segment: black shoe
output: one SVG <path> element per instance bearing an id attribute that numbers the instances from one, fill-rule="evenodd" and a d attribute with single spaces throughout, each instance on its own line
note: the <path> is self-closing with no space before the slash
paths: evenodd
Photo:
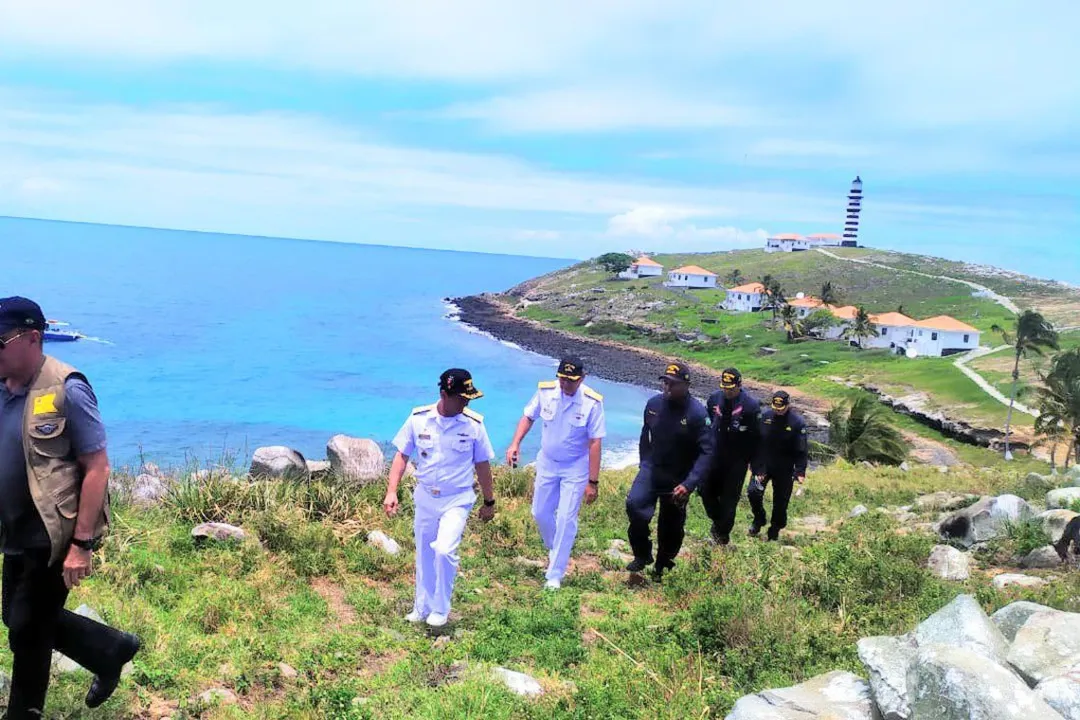
<path id="1" fill-rule="evenodd" d="M 673 569 L 676 564 L 672 561 L 658 561 L 655 565 L 651 574 L 654 581 L 658 583 L 662 581 L 663 574 L 667 571 Z"/>
<path id="2" fill-rule="evenodd" d="M 718 545 L 727 545 L 730 541 L 728 536 L 720 533 L 718 529 L 714 527 L 710 529 L 710 535 L 713 542 Z"/>
<path id="3" fill-rule="evenodd" d="M 778 537 L 779 533 L 778 531 L 775 532 L 770 530 L 767 535 L 767 541 L 778 541 Z"/>
<path id="4" fill-rule="evenodd" d="M 757 537 L 760 533 L 762 526 L 756 523 L 752 523 L 748 530 L 748 535 L 753 537 Z"/>
<path id="5" fill-rule="evenodd" d="M 654 562 L 653 557 L 644 558 L 636 557 L 629 563 L 628 563 L 625 569 L 629 572 L 634 573 L 641 573 L 646 567 Z"/>
<path id="6" fill-rule="evenodd" d="M 119 684 L 123 668 L 137 653 L 141 646 L 141 642 L 137 636 L 128 633 L 124 633 L 123 643 L 117 657 L 118 661 L 114 672 L 107 675 L 101 675 L 95 676 L 86 697 L 85 702 L 89 708 L 96 708 L 109 699 Z"/>

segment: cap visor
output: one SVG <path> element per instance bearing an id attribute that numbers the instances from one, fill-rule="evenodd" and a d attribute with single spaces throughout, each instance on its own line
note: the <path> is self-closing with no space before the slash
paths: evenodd
<path id="1" fill-rule="evenodd" d="M 478 389 L 471 392 L 465 392 L 459 394 L 468 400 L 474 400 L 483 397 L 483 393 Z"/>
<path id="2" fill-rule="evenodd" d="M 721 385 L 720 385 L 722 389 L 733 389 L 738 387 L 738 383 L 726 383 L 722 382 Z"/>
<path id="3" fill-rule="evenodd" d="M 567 379 L 572 381 L 576 381 L 581 379 L 582 375 L 573 375 L 561 373 L 556 373 L 557 377 Z"/>

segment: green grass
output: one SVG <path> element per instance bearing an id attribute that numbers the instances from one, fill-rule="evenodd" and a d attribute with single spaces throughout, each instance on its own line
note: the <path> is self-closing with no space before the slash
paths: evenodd
<path id="1" fill-rule="evenodd" d="M 603 472 L 600 501 L 583 509 L 574 566 L 561 594 L 545 594 L 541 571 L 519 561 L 545 556 L 529 511 L 528 471 L 495 473 L 501 500 L 492 524 L 469 520 L 452 620 L 442 639 L 401 620 L 412 599 L 411 502 L 403 492 L 403 514 L 389 521 L 380 512 L 382 485 L 354 491 L 328 482 L 299 487 L 278 483 L 232 484 L 221 480 L 189 485 L 158 510 L 138 511 L 118 501 L 114 524 L 92 578 L 74 591 L 68 606 L 88 602 L 110 623 L 141 635 L 145 647 L 113 700 L 94 712 L 79 705 L 90 678 L 82 671 L 57 678 L 50 693 L 50 717 L 139 718 L 163 709 L 174 718 L 653 718 L 722 717 L 743 693 L 787 685 L 837 668 L 861 672 L 854 646 L 859 636 L 904 632 L 962 591 L 975 593 L 988 612 L 1020 597 L 1080 611 L 1080 577 L 1074 573 L 1041 589 L 997 592 L 980 572 L 961 585 L 936 580 L 924 568 L 934 537 L 900 531 L 891 517 L 876 512 L 848 521 L 849 508 L 908 505 L 920 494 L 941 489 L 978 493 L 1023 492 L 1022 478 L 1030 466 L 1000 464 L 985 451 L 986 468 L 960 467 L 944 476 L 932 468 L 868 468 L 840 463 L 814 471 L 790 510 L 793 518 L 814 514 L 833 522 L 833 530 L 815 534 L 800 532 L 795 521 L 782 547 L 740 537 L 729 553 L 704 544 L 707 524 L 698 499 L 692 498 L 686 545 L 677 568 L 662 585 L 628 586 L 616 560 L 604 556 L 611 540 L 625 537 L 624 499 L 633 471 Z M 206 518 L 242 525 L 253 537 L 243 544 L 196 544 L 189 535 L 193 523 Z M 528 672 L 545 686 L 545 696 L 530 700 L 511 695 L 490 674 L 495 665 Z M 226 687 L 240 698 L 239 706 L 204 708 L 194 700 L 202 691 Z M 382 529 L 401 543 L 405 552 L 390 557 L 363 542 L 372 529 Z M 1013 555 L 1033 542 L 1026 532 L 1002 540 L 1001 553 Z M 283 677 L 279 662 L 297 669 L 297 679 Z M 739 509 L 738 528 L 749 524 L 746 502 Z"/>

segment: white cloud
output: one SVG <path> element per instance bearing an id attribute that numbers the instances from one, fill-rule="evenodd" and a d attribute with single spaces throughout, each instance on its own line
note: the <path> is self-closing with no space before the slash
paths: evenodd
<path id="1" fill-rule="evenodd" d="M 696 223 L 685 222 L 692 218 L 721 214 L 682 207 L 642 206 L 610 218 L 608 222 L 608 234 L 614 237 L 634 237 L 647 238 L 664 249 L 694 252 L 742 247 L 757 247 L 762 245 L 768 233 L 762 229 L 748 231 L 730 226 L 711 226 L 699 227 Z"/>
<path id="2" fill-rule="evenodd" d="M 675 222 L 709 213 L 705 211 L 683 207 L 659 206 L 641 206 L 611 217 L 608 222 L 608 233 L 617 236 L 633 236 L 662 237 L 675 235 Z"/>

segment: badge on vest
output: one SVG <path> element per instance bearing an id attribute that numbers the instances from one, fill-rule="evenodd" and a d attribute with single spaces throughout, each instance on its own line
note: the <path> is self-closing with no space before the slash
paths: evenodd
<path id="1" fill-rule="evenodd" d="M 35 430 L 39 433 L 43 435 L 51 435 L 57 430 L 59 426 L 57 424 L 48 423 L 35 426 Z"/>
<path id="2" fill-rule="evenodd" d="M 55 392 L 39 396 L 34 399 L 33 410 L 33 415 L 40 415 L 58 412 L 55 404 L 56 396 Z"/>

